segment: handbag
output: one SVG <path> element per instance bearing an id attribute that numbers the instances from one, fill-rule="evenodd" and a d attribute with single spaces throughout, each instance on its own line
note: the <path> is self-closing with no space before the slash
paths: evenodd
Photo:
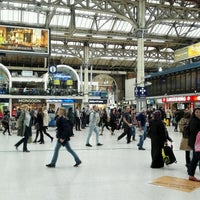
<path id="1" fill-rule="evenodd" d="M 174 163 L 177 163 L 176 158 L 173 151 L 173 147 L 172 145 L 170 146 L 166 143 L 165 142 L 163 149 L 162 147 L 162 152 L 163 162 L 167 165 Z"/>
<path id="2" fill-rule="evenodd" d="M 184 138 L 184 136 L 181 140 L 180 145 L 180 150 L 189 151 L 191 150 L 191 148 L 188 144 L 188 138 Z"/>

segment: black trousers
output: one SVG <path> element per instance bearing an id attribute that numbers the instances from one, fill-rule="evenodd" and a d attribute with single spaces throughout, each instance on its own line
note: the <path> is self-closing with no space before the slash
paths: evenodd
<path id="1" fill-rule="evenodd" d="M 125 136 L 127 135 L 127 143 L 130 143 L 131 139 L 131 134 L 130 127 L 126 127 L 125 126 L 124 131 L 118 138 L 118 140 L 119 140 Z"/>

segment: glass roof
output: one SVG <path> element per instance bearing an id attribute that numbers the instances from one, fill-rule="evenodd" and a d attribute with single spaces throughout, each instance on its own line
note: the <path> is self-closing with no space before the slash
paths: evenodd
<path id="1" fill-rule="evenodd" d="M 121 1 L 113 1 L 112 3 L 101 1 L 59 0 L 45 0 L 27 1 L 23 0 L 19 1 L 9 0 L 0 2 L 0 21 L 4 24 L 20 24 L 23 26 L 32 26 L 50 28 L 53 38 L 51 41 L 52 45 L 59 45 L 62 47 L 63 44 L 67 43 L 69 49 L 71 46 L 84 46 L 84 41 L 91 41 L 90 47 L 97 48 L 120 49 L 135 51 L 137 50 L 138 31 L 140 31 L 137 15 L 138 11 L 137 9 L 138 1 L 134 0 L 128 0 L 122 4 Z M 187 45 L 188 39 L 189 37 L 192 42 L 200 38 L 200 23 L 198 19 L 199 12 L 196 12 L 198 8 L 194 2 L 178 0 L 172 2 L 168 1 L 152 0 L 146 0 L 146 3 L 151 3 L 149 7 L 145 10 L 145 20 L 144 35 L 145 51 L 157 51 L 171 53 L 177 48 L 181 48 L 183 44 Z M 166 15 L 170 15 L 169 11 L 172 11 L 172 15 L 167 19 Z M 52 52 L 54 54 L 62 53 L 61 50 L 56 50 L 59 52 Z M 169 6 L 171 6 L 171 10 L 165 12 Z M 183 18 L 183 13 L 187 14 L 187 18 Z M 175 13 L 173 8 L 182 8 L 176 10 Z M 190 12 L 187 13 L 187 9 L 191 8 Z M 164 9 L 160 6 L 165 5 Z"/>

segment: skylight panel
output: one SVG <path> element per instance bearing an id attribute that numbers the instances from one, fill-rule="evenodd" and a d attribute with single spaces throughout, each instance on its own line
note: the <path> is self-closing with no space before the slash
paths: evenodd
<path id="1" fill-rule="evenodd" d="M 70 16 L 66 15 L 54 15 L 51 21 L 50 25 L 63 26 L 69 27 L 70 21 Z"/>
<path id="2" fill-rule="evenodd" d="M 97 22 L 99 30 L 104 31 L 111 31 L 112 28 L 114 23 L 114 20 L 101 19 Z"/>
<path id="3" fill-rule="evenodd" d="M 76 27 L 79 28 L 84 28 L 88 29 L 91 28 L 93 21 L 93 20 L 89 18 L 77 17 L 76 18 Z"/>
<path id="4" fill-rule="evenodd" d="M 34 12 L 32 12 L 24 11 L 22 14 L 22 20 L 23 22 L 33 24 L 34 23 L 38 23 L 38 14 Z"/>
<path id="5" fill-rule="evenodd" d="M 0 11 L 1 13 L 1 20 L 4 21 L 13 21 L 17 22 L 16 21 L 20 22 L 21 20 L 21 12 L 16 10 L 2 10 Z"/>
<path id="6" fill-rule="evenodd" d="M 191 38 L 189 37 L 196 38 L 200 38 L 200 29 L 194 29 L 196 30 L 192 30 L 187 33 L 187 37 L 188 37 Z"/>
<path id="7" fill-rule="evenodd" d="M 171 26 L 158 24 L 153 27 L 151 32 L 154 34 L 159 35 L 166 35 L 166 33 L 168 33 L 171 28 Z"/>
<path id="8" fill-rule="evenodd" d="M 118 20 L 117 20 L 113 28 L 114 31 L 129 32 L 131 31 L 132 27 L 133 26 L 129 23 L 124 21 Z"/>

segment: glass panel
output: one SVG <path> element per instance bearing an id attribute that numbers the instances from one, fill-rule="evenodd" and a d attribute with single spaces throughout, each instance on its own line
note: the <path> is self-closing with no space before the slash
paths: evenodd
<path id="1" fill-rule="evenodd" d="M 196 71 L 192 71 L 191 76 L 191 92 L 195 92 L 193 91 L 196 90 Z"/>
<path id="2" fill-rule="evenodd" d="M 191 85 L 191 80 L 190 73 L 189 70 L 186 74 L 186 91 L 190 91 Z"/>
<path id="3" fill-rule="evenodd" d="M 24 11 L 22 14 L 22 21 L 27 23 L 34 24 L 32 23 L 37 23 L 38 21 L 37 22 L 38 18 L 38 17 L 37 13 Z"/>
<path id="4" fill-rule="evenodd" d="M 180 77 L 182 76 L 177 74 L 175 77 L 176 79 L 176 86 L 175 91 L 178 91 L 176 92 L 180 91 L 180 86 L 181 88 L 180 81 Z"/>
<path id="5" fill-rule="evenodd" d="M 180 91 L 181 91 L 185 92 L 186 90 L 186 77 L 185 73 L 183 74 L 181 74 L 181 82 Z"/>
<path id="6" fill-rule="evenodd" d="M 167 86 L 166 77 L 161 77 L 161 81 L 160 79 L 161 84 L 160 84 L 162 88 L 161 90 L 163 95 L 167 93 Z"/>
<path id="7" fill-rule="evenodd" d="M 171 94 L 170 93 L 172 87 L 171 82 L 171 76 L 167 77 L 167 94 Z"/>

